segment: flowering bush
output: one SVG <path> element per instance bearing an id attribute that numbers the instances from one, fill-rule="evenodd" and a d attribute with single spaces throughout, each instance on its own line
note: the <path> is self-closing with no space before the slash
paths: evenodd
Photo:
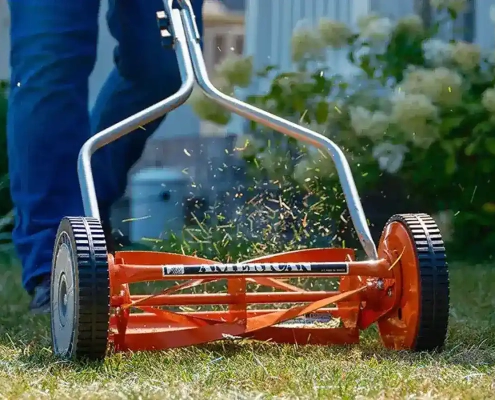
<path id="1" fill-rule="evenodd" d="M 443 17 L 432 28 L 426 28 L 418 15 L 408 16 L 395 21 L 372 13 L 359 20 L 357 32 L 339 21 L 321 20 L 317 28 L 303 28 L 296 30 L 292 39 L 293 60 L 297 68 L 294 72 L 277 73 L 275 67 L 269 67 L 259 75 L 272 78 L 269 90 L 265 94 L 249 97 L 248 101 L 273 113 L 305 125 L 337 142 L 345 151 L 361 190 L 383 190 L 384 195 L 396 191 L 398 187 L 387 187 L 389 177 L 406 189 L 405 199 L 413 200 L 425 211 L 438 214 L 438 223 L 453 226 L 453 232 L 444 228 L 444 235 L 478 254 L 489 255 L 495 244 L 495 187 L 492 181 L 495 170 L 495 52 L 484 51 L 478 45 L 460 41 L 442 41 L 437 35 L 442 25 L 455 19 L 465 6 L 464 0 L 432 0 L 431 4 Z M 260 129 L 253 129 L 250 135 L 241 137 L 238 147 L 248 162 L 266 172 L 272 180 L 313 192 L 323 191 L 334 193 L 337 186 L 333 163 L 326 154 L 288 138 L 260 133 Z M 250 60 L 238 58 L 221 67 L 218 74 L 231 94 L 237 85 L 246 88 L 252 74 Z M 347 76 L 336 75 L 325 65 L 329 52 L 336 49 L 345 49 L 351 73 Z M 201 117 L 226 124 L 231 116 L 222 112 L 222 118 L 214 117 L 210 103 L 205 98 L 195 98 L 194 107 Z M 330 197 L 334 204 L 342 199 L 337 192 Z"/>

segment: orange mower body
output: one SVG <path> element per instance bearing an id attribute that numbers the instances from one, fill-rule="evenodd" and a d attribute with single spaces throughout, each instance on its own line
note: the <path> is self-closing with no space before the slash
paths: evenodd
<path id="1" fill-rule="evenodd" d="M 444 245 L 438 228 L 432 218 L 425 214 L 395 215 L 387 222 L 378 245 L 373 242 L 349 165 L 341 149 L 326 137 L 219 92 L 208 79 L 192 8 L 189 0 L 178 0 L 179 8 L 172 8 L 172 0 L 164 0 L 164 11 L 157 14 L 159 31 L 164 45 L 175 48 L 183 80 L 182 88 L 173 96 L 97 134 L 85 143 L 79 155 L 78 172 L 86 217 L 65 217 L 60 224 L 55 244 L 52 267 L 51 300 L 52 345 L 55 354 L 65 358 L 103 359 L 111 348 L 116 351 L 160 350 L 202 344 L 223 339 L 246 338 L 283 343 L 329 345 L 358 344 L 361 331 L 376 323 L 383 344 L 390 349 L 420 351 L 442 349 L 446 338 L 449 312 L 449 278 Z M 230 111 L 291 137 L 327 151 L 335 163 L 353 224 L 366 255 L 366 260 L 356 260 L 353 249 L 327 248 L 298 250 L 235 263 L 224 264 L 196 257 L 160 252 L 126 251 L 109 254 L 100 218 L 90 159 L 95 151 L 183 104 L 191 94 L 195 83 L 213 100 Z M 158 294 L 142 295 L 131 292 L 131 285 L 153 281 L 170 281 L 173 285 Z M 299 284 L 306 278 L 338 281 L 334 291 L 308 289 Z M 209 286 L 222 284 L 226 290 L 204 290 Z M 185 293 L 196 286 L 203 289 L 202 293 Z M 330 285 L 317 285 L 326 289 Z"/>
<path id="2" fill-rule="evenodd" d="M 377 322 L 384 346 L 398 350 L 435 350 L 442 347 L 446 336 L 449 302 L 448 274 L 444 248 L 434 221 L 425 214 L 395 215 L 386 225 L 378 249 L 380 257 L 377 261 L 355 261 L 353 249 L 336 248 L 300 250 L 268 256 L 235 264 L 220 264 L 206 259 L 170 253 L 131 251 L 106 255 L 104 236 L 98 221 L 85 218 L 67 218 L 61 224 L 58 246 L 75 249 L 75 261 L 79 263 L 75 272 L 78 276 L 79 331 L 68 342 L 54 340 L 55 351 L 62 354 L 68 349 L 79 357 L 102 358 L 111 346 L 116 351 L 160 350 L 202 344 L 222 339 L 247 338 L 280 343 L 336 345 L 359 343 L 359 332 Z M 339 278 L 338 291 L 309 290 L 287 283 L 289 278 Z M 161 280 L 172 281 L 176 284 L 158 294 L 137 296 L 129 291 L 129 284 Z M 222 280 L 226 281 L 227 291 L 217 293 L 183 294 L 184 290 Z M 225 311 L 179 311 L 166 308 L 225 306 Z M 269 287 L 269 291 L 252 291 L 249 286 Z M 52 315 L 52 323 L 63 323 L 63 316 Z M 285 308 L 275 307 L 282 304 L 291 305 Z"/>

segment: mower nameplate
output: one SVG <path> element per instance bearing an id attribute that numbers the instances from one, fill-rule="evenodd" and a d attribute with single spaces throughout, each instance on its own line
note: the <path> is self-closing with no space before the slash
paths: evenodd
<path id="1" fill-rule="evenodd" d="M 282 274 L 293 273 L 297 275 L 320 273 L 327 275 L 332 275 L 339 276 L 349 274 L 349 265 L 345 262 L 338 263 L 332 262 L 327 263 L 238 263 L 216 264 L 188 265 L 179 264 L 163 266 L 163 276 L 178 275 L 217 274 L 215 275 L 230 274 Z"/>

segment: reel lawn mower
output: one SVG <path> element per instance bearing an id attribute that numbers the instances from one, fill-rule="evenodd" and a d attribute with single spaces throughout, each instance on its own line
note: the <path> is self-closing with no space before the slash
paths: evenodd
<path id="1" fill-rule="evenodd" d="M 97 134 L 85 143 L 79 154 L 78 170 L 86 217 L 65 217 L 60 224 L 55 244 L 52 268 L 51 304 L 51 325 L 53 352 L 60 357 L 76 359 L 103 359 L 111 348 L 117 351 L 160 350 L 201 344 L 233 337 L 249 338 L 280 343 L 336 345 L 359 343 L 360 331 L 376 323 L 384 346 L 395 350 L 432 351 L 442 348 L 446 339 L 449 310 L 449 278 L 444 245 L 440 232 L 433 219 L 425 214 L 393 215 L 386 224 L 377 247 L 373 241 L 349 165 L 341 149 L 328 138 L 221 93 L 210 83 L 200 45 L 200 39 L 190 0 L 178 0 L 179 8 L 172 8 L 172 0 L 164 0 L 165 11 L 157 14 L 163 45 L 175 48 L 183 82 L 178 93 Z M 351 248 L 323 248 L 300 250 L 272 255 L 237 263 L 222 264 L 206 259 L 179 254 L 145 251 L 119 251 L 109 255 L 101 223 L 90 159 L 95 151 L 183 104 L 191 94 L 195 83 L 213 100 L 230 111 L 284 134 L 327 151 L 335 164 L 354 226 L 368 259 L 359 262 Z M 309 290 L 287 283 L 289 278 L 339 278 L 338 291 Z M 131 294 L 130 284 L 152 281 L 168 281 L 179 282 L 158 294 L 146 295 Z M 189 294 L 183 290 L 218 281 L 226 282 L 226 291 Z M 183 311 L 180 307 L 205 307 L 209 310 Z M 248 290 L 253 283 L 272 291 Z M 326 322 L 339 320 L 337 325 Z M 286 308 L 275 307 L 285 303 Z"/>

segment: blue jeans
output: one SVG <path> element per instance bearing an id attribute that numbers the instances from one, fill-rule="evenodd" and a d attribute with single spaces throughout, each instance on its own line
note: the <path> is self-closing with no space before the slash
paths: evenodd
<path id="1" fill-rule="evenodd" d="M 175 53 L 172 49 L 162 49 L 156 21 L 156 11 L 163 10 L 163 0 L 110 0 L 107 18 L 110 31 L 118 43 L 114 52 L 115 65 L 104 84 L 92 112 L 88 113 L 88 79 L 95 65 L 97 48 L 98 20 L 100 0 L 10 0 L 11 22 L 11 86 L 8 116 L 8 151 L 12 198 L 15 206 L 16 218 L 13 239 L 23 266 L 23 285 L 28 292 L 32 292 L 38 281 L 50 273 L 53 245 L 59 222 L 65 216 L 84 216 L 77 174 L 77 157 L 82 144 L 93 134 L 171 95 L 179 89 L 181 81 Z M 93 166 L 102 219 L 108 219 L 111 205 L 124 194 L 129 169 L 140 157 L 146 141 L 162 121 L 157 120 L 100 150 L 94 156 Z M 198 26 L 202 32 L 201 12 L 203 0 L 193 0 Z"/>

